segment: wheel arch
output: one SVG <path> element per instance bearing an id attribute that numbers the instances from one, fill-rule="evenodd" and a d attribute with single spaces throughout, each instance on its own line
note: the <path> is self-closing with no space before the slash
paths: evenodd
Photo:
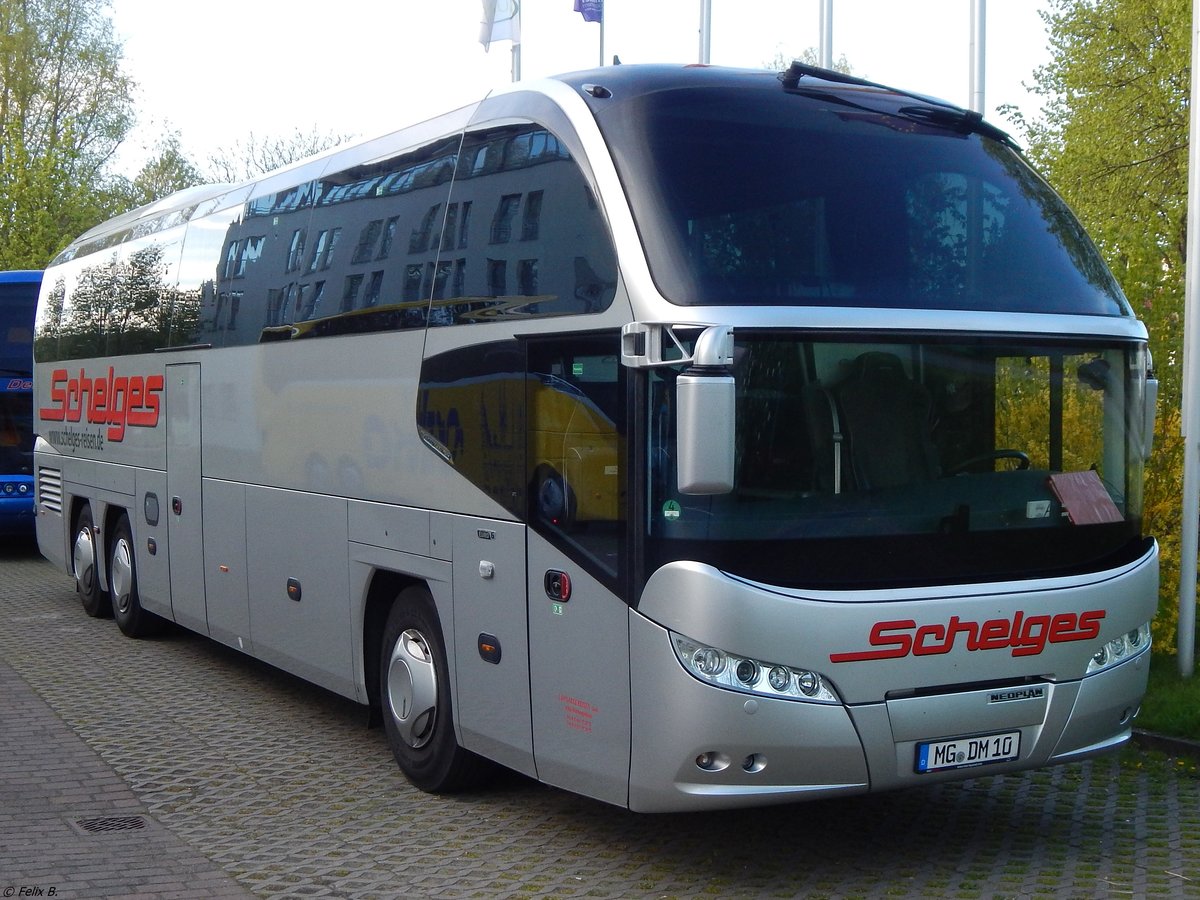
<path id="1" fill-rule="evenodd" d="M 378 568 L 371 576 L 365 600 L 363 619 L 362 660 L 366 692 L 370 709 L 370 720 L 372 725 L 380 724 L 380 662 L 385 625 L 392 606 L 402 591 L 413 586 L 430 586 L 424 579 L 404 573 Z"/>

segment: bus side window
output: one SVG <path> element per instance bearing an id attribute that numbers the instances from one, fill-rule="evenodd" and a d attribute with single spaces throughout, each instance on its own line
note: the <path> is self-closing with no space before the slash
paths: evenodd
<path id="1" fill-rule="evenodd" d="M 466 134 L 446 215 L 438 267 L 433 275 L 430 326 L 490 321 L 503 317 L 520 318 L 585 314 L 604 311 L 614 299 L 617 279 L 616 257 L 608 230 L 581 169 L 558 138 L 542 126 L 528 123 Z"/>

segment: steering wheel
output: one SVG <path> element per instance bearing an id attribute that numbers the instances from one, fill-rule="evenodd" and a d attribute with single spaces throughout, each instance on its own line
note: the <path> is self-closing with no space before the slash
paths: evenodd
<path id="1" fill-rule="evenodd" d="M 1026 470 L 1030 468 L 1030 458 L 1025 452 L 1015 449 L 998 449 L 990 453 L 977 456 L 967 460 L 957 465 L 946 474 L 951 475 L 956 475 L 981 462 L 1003 459 L 1013 459 L 1018 461 L 1017 470 Z"/>

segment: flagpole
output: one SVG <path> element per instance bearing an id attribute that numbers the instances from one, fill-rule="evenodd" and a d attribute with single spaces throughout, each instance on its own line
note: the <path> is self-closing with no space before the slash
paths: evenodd
<path id="1" fill-rule="evenodd" d="M 969 92 L 970 94 L 969 105 L 972 111 L 985 113 L 986 35 L 986 0 L 972 0 L 971 9 L 971 35 L 970 39 L 971 63 Z"/>
<path id="2" fill-rule="evenodd" d="M 832 29 L 833 9 L 832 0 L 821 0 L 819 26 L 819 65 L 823 68 L 832 69 L 833 65 L 832 44 Z"/>
<path id="3" fill-rule="evenodd" d="M 711 0 L 701 0 L 700 23 L 699 62 L 705 65 L 709 64 L 711 52 Z"/>
<path id="4" fill-rule="evenodd" d="M 605 64 L 605 24 L 603 15 L 602 14 L 599 24 L 599 64 L 602 68 Z"/>
<path id="5" fill-rule="evenodd" d="M 1183 487 L 1180 547 L 1180 575 L 1177 632 L 1177 659 L 1179 674 L 1185 678 L 1191 677 L 1194 669 L 1198 535 L 1200 528 L 1200 429 L 1200 378 L 1200 320 L 1200 274 L 1196 271 L 1200 263 L 1200 110 L 1196 102 L 1200 92 L 1200 66 L 1193 65 L 1191 74 L 1189 163 L 1185 274 L 1185 326 L 1182 406 L 1183 468 Z M 1192 37 L 1192 60 L 1200 53 L 1200 0 L 1193 0 Z"/>

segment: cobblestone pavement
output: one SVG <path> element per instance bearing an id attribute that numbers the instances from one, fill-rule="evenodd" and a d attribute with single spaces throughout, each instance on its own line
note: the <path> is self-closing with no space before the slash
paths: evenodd
<path id="1" fill-rule="evenodd" d="M 21 888 L 54 889 L 54 896 L 468 897 L 505 898 L 550 897 L 1200 897 L 1200 779 L 1195 760 L 1132 748 L 1112 757 L 1042 771 L 880 795 L 750 811 L 642 817 L 511 776 L 480 793 L 448 799 L 425 795 L 408 786 L 392 761 L 381 731 L 367 729 L 362 708 L 199 637 L 178 630 L 156 639 L 130 642 L 111 623 L 84 616 L 68 578 L 31 552 L 0 551 L 0 896 L 18 896 Z M 92 835 L 80 823 L 90 819 L 142 825 Z"/>

